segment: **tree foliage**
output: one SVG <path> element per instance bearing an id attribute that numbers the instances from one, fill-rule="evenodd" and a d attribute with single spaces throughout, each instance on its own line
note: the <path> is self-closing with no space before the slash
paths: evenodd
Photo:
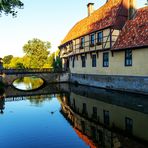
<path id="1" fill-rule="evenodd" d="M 9 68 L 20 69 L 24 68 L 23 61 L 23 59 L 19 57 L 13 57 L 11 60 L 10 64 L 8 66 Z M 7 68 L 7 67 L 6 66 L 6 68 Z"/>
<path id="2" fill-rule="evenodd" d="M 30 58 L 30 60 L 29 67 L 32 68 L 42 68 L 46 62 L 48 57 L 49 53 L 48 49 L 52 47 L 51 46 L 50 42 L 44 42 L 39 39 L 32 39 L 34 40 L 30 40 L 23 46 L 23 50 L 26 55 L 26 57 Z"/>
<path id="3" fill-rule="evenodd" d="M 62 62 L 60 57 L 56 57 L 56 59 L 53 64 L 53 67 L 54 71 L 61 71 L 62 69 Z"/>
<path id="4" fill-rule="evenodd" d="M 6 56 L 3 58 L 4 64 L 4 68 L 12 69 L 11 68 L 17 69 L 21 69 L 38 68 L 49 68 L 55 70 L 53 71 L 58 71 L 62 70 L 62 62 L 59 56 L 59 50 L 55 51 L 57 52 L 51 53 L 49 56 L 49 51 L 47 50 L 51 47 L 50 42 L 44 42 L 38 39 L 32 39 L 34 40 L 30 40 L 24 45 L 23 49 L 25 53 L 26 54 L 22 57 L 14 57 L 11 55 Z"/>
<path id="5" fill-rule="evenodd" d="M 19 8 L 19 9 L 23 8 L 24 4 L 19 0 L 0 0 L 0 15 L 1 15 L 3 11 L 6 15 L 11 14 L 14 18 L 17 14 L 17 11 L 14 9 Z"/>
<path id="6" fill-rule="evenodd" d="M 13 57 L 13 55 L 6 55 L 8 56 L 4 56 L 3 61 L 4 64 L 10 64 L 11 60 Z"/>
<path id="7" fill-rule="evenodd" d="M 54 53 L 51 53 L 48 57 L 46 62 L 43 67 L 44 68 L 53 68 L 54 59 L 55 55 Z"/>
<path id="8" fill-rule="evenodd" d="M 62 61 L 59 55 L 60 50 L 58 49 L 55 53 L 55 58 L 53 63 L 53 67 L 54 71 L 58 71 L 62 70 Z"/>

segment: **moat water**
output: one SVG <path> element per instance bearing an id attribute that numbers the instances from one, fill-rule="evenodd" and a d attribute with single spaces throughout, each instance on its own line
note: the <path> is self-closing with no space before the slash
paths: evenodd
<path id="1" fill-rule="evenodd" d="M 66 148 L 85 148 L 89 147 L 94 148 L 132 148 L 130 147 L 139 148 L 148 148 L 148 96 L 117 92 L 83 86 L 64 84 L 60 84 L 46 85 L 35 91 L 22 91 L 23 82 L 17 81 L 18 85 L 15 84 L 16 89 L 12 86 L 5 88 L 5 92 L 0 95 L 0 148 Z M 25 80 L 29 86 L 35 85 L 34 81 L 28 83 L 28 80 Z M 20 85 L 21 92 L 18 90 Z M 41 81 L 37 83 L 40 84 Z"/>

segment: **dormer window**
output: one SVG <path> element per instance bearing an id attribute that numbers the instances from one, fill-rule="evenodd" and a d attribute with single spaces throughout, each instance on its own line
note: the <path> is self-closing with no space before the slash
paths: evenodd
<path id="1" fill-rule="evenodd" d="M 80 49 L 83 49 L 84 47 L 85 42 L 84 37 L 81 37 L 80 40 Z"/>
<path id="2" fill-rule="evenodd" d="M 97 33 L 97 45 L 101 45 L 103 41 L 103 32 L 101 31 Z"/>
<path id="3" fill-rule="evenodd" d="M 90 47 L 93 47 L 95 43 L 95 34 L 91 34 L 90 37 Z"/>

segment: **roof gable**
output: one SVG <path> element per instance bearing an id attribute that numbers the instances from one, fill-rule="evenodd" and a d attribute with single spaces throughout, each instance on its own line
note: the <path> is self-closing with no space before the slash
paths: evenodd
<path id="1" fill-rule="evenodd" d="M 138 10 L 137 11 L 134 19 L 130 20 L 127 21 L 124 27 L 119 35 L 119 36 L 113 48 L 113 50 L 116 50 L 128 48 L 143 47 L 148 47 L 148 6 L 143 8 L 142 8 Z"/>
<path id="2" fill-rule="evenodd" d="M 61 44 L 65 44 L 65 43 L 77 38 L 81 36 L 83 36 L 90 33 L 113 25 L 118 28 L 121 28 L 122 26 L 125 22 L 127 18 L 127 9 L 123 8 L 122 1 L 124 0 L 109 0 L 107 3 L 97 10 L 91 14 L 91 16 L 85 18 L 78 22 L 69 32 L 64 39 Z M 118 17 L 119 19 L 116 18 Z"/>

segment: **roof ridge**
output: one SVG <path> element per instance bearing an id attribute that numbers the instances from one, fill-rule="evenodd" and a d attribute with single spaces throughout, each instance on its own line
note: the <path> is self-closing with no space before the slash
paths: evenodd
<path id="1" fill-rule="evenodd" d="M 121 4 L 123 0 L 110 0 L 102 6 L 93 12 L 91 15 L 84 18 L 77 22 L 71 29 L 67 34 L 63 41 L 62 41 L 61 45 L 66 43 L 72 40 L 82 36 L 88 34 L 97 30 L 99 30 L 113 25 L 113 23 L 117 23 L 116 22 L 120 24 L 117 20 L 116 18 L 118 14 L 120 11 L 118 10 L 121 5 Z"/>

